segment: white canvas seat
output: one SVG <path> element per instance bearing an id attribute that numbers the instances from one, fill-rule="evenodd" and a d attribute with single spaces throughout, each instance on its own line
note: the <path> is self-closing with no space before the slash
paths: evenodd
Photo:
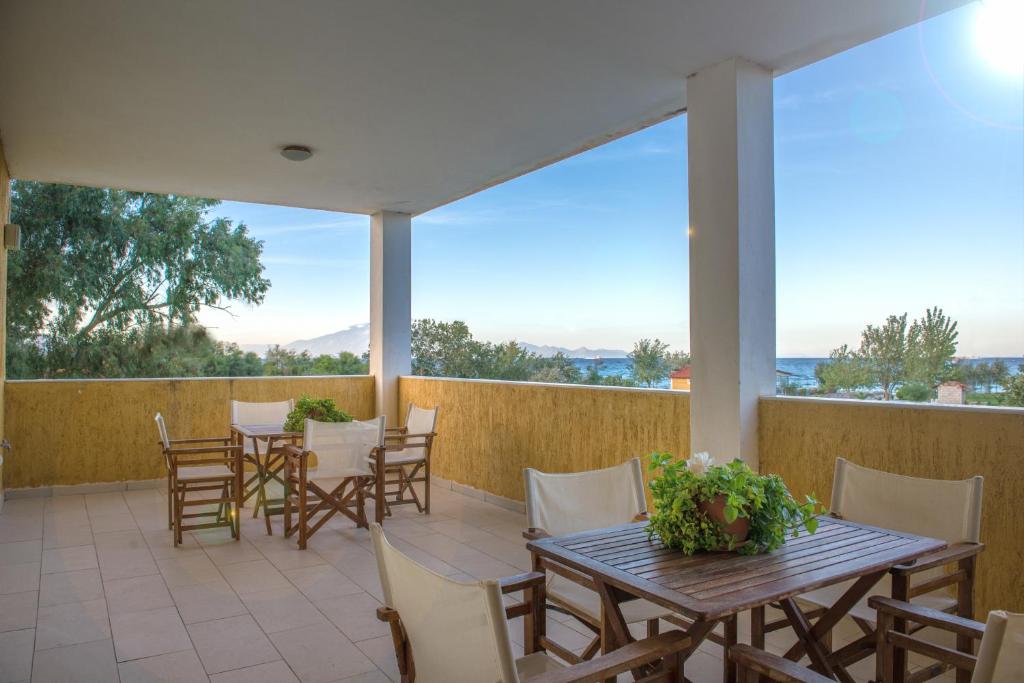
<path id="1" fill-rule="evenodd" d="M 610 655 L 585 665 L 589 669 L 576 676 L 560 662 L 537 648 L 531 620 L 543 619 L 543 611 L 534 609 L 542 603 L 532 601 L 535 589 L 543 584 L 543 576 L 538 573 L 516 576 L 507 580 L 459 581 L 435 573 L 403 554 L 388 542 L 379 524 L 372 524 L 371 532 L 385 605 L 378 610 L 378 617 L 390 623 L 401 680 L 422 683 L 504 683 L 561 681 L 565 683 L 605 679 L 645 662 L 656 662 L 666 655 L 679 652 L 691 641 L 678 631 L 663 634 L 655 640 L 632 643 Z M 514 655 L 506 619 L 511 609 L 517 614 L 530 613 L 526 619 L 525 656 L 517 659 Z M 680 662 L 679 657 L 670 657 L 659 672 L 646 681 L 675 681 Z M 528 601 L 517 605 L 505 605 L 502 594 L 524 589 Z M 656 653 L 645 658 L 641 652 Z"/>
<path id="2" fill-rule="evenodd" d="M 949 549 L 917 561 L 914 565 L 896 568 L 877 583 L 870 593 L 855 604 L 848 614 L 864 632 L 858 655 L 860 659 L 875 653 L 873 634 L 877 616 L 868 601 L 871 595 L 895 596 L 918 605 L 973 618 L 973 597 L 961 602 L 949 588 L 962 581 L 966 584 L 968 597 L 973 594 L 973 563 L 983 547 L 979 542 L 983 479 L 979 476 L 964 480 L 934 480 L 894 474 L 857 465 L 837 457 L 830 510 L 833 516 L 864 524 L 944 540 L 950 545 Z M 798 598 L 812 617 L 833 606 L 854 582 L 850 581 L 801 594 Z M 946 565 L 958 562 L 969 570 L 959 577 L 945 572 Z M 913 585 L 937 581 L 932 590 L 913 596 Z M 788 621 L 781 620 L 766 625 L 763 631 L 768 632 L 788 627 Z M 911 590 L 904 595 L 896 595 L 894 576 Z"/>
<path id="3" fill-rule="evenodd" d="M 285 500 L 284 512 L 286 537 L 298 531 L 298 546 L 304 549 L 310 536 L 338 512 L 348 517 L 360 527 L 367 526 L 365 511 L 366 489 L 379 490 L 382 483 L 371 468 L 371 460 L 384 451 L 385 418 L 381 416 L 372 420 L 331 423 L 320 422 L 310 419 L 305 420 L 302 449 L 292 445 L 283 446 L 285 458 L 285 479 L 290 490 Z M 383 511 L 378 504 L 376 510 L 377 522 L 382 519 Z M 292 524 L 293 512 L 299 517 L 297 525 Z"/>
<path id="4" fill-rule="evenodd" d="M 528 529 L 526 537 L 556 536 L 620 525 L 646 518 L 647 511 L 641 462 L 635 458 L 620 465 L 604 469 L 573 473 L 545 473 L 529 468 L 524 471 Z M 584 652 L 583 660 L 596 654 L 601 641 L 601 601 L 595 590 L 579 583 L 579 578 L 589 585 L 590 581 L 567 567 L 549 566 L 547 574 L 547 598 L 552 608 L 571 614 L 595 633 L 595 638 Z M 678 617 L 665 608 L 641 599 L 622 604 L 623 615 L 628 623 L 647 623 L 649 636 L 657 632 L 658 618 L 680 622 Z"/>
<path id="5" fill-rule="evenodd" d="M 271 402 L 247 402 L 231 400 L 231 424 L 260 425 L 278 425 L 283 428 L 289 414 L 294 408 L 294 398 L 285 401 Z M 264 455 L 267 444 L 267 439 L 245 439 L 242 444 L 245 455 L 254 455 L 258 452 Z"/>
<path id="6" fill-rule="evenodd" d="M 389 430 L 386 437 L 387 449 L 384 471 L 384 501 L 386 513 L 390 515 L 391 505 L 415 504 L 420 513 L 430 514 L 430 455 L 436 434 L 438 408 L 421 408 L 409 403 L 405 425 L 398 429 Z M 416 488 L 416 484 L 423 484 L 423 497 L 422 502 Z"/>

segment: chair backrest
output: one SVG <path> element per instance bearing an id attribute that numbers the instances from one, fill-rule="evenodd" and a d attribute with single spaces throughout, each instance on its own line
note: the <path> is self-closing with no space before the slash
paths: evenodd
<path id="1" fill-rule="evenodd" d="M 555 536 L 629 523 L 638 515 L 647 512 L 641 463 L 637 457 L 627 462 L 612 468 L 574 473 L 557 474 L 543 473 L 531 468 L 524 470 L 526 494 L 527 520 L 530 528 L 541 529 Z"/>
<path id="2" fill-rule="evenodd" d="M 321 422 L 310 419 L 305 420 L 303 448 L 316 454 L 317 460 L 316 472 L 318 477 L 351 476 L 354 471 L 368 475 L 372 474 L 369 463 L 370 457 L 374 449 L 384 445 L 385 417 L 381 416 L 370 420 L 333 423 Z"/>
<path id="3" fill-rule="evenodd" d="M 246 402 L 231 400 L 231 424 L 237 424 L 262 425 L 279 424 L 283 426 L 289 413 L 294 409 L 294 398 L 286 401 L 272 402 Z"/>
<path id="4" fill-rule="evenodd" d="M 421 408 L 410 402 L 405 426 L 407 433 L 411 435 L 422 434 L 429 434 L 435 431 L 438 412 L 438 407 L 427 409 Z M 404 450 L 404 455 L 426 456 L 425 439 L 414 439 L 407 440 Z"/>
<path id="5" fill-rule="evenodd" d="M 1020 683 L 1024 678 L 1024 614 L 1016 614 L 1003 611 L 993 611 L 989 613 L 984 634 L 979 649 L 977 662 L 970 683 Z"/>
<path id="6" fill-rule="evenodd" d="M 857 465 L 837 457 L 830 511 L 843 518 L 856 522 L 941 539 L 950 543 L 979 542 L 980 528 L 983 477 L 979 476 L 964 480 L 941 480 L 918 478 L 894 474 Z"/>
<path id="7" fill-rule="evenodd" d="M 165 464 L 169 469 L 171 466 L 170 456 L 167 452 L 170 447 L 170 441 L 164 419 L 159 411 L 154 418 L 157 425 L 161 442 L 163 445 L 164 450 Z"/>
<path id="8" fill-rule="evenodd" d="M 518 681 L 499 584 L 494 580 L 467 582 L 457 581 L 435 573 L 406 556 L 388 542 L 380 525 L 373 523 L 371 531 L 386 606 L 397 611 L 411 647 L 417 683 L 475 682 L 479 681 L 513 683 Z"/>

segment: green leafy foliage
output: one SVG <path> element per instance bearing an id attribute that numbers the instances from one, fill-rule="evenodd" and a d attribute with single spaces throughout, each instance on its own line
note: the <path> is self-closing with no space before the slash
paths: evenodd
<path id="1" fill-rule="evenodd" d="M 910 382 L 900 386 L 896 392 L 896 398 L 901 401 L 926 402 L 930 400 L 933 396 L 933 391 L 930 385 L 917 382 Z"/>
<path id="2" fill-rule="evenodd" d="M 712 466 L 699 475 L 689 468 L 686 461 L 674 459 L 670 453 L 654 452 L 650 457 L 649 470 L 660 473 L 651 479 L 650 484 L 655 510 L 650 519 L 649 533 L 655 534 L 668 546 L 688 554 L 725 548 L 734 549 L 743 555 L 770 552 L 781 546 L 788 536 L 796 536 L 802 528 L 813 534 L 817 528 L 817 516 L 824 508 L 810 495 L 802 503 L 794 500 L 779 475 L 758 475 L 739 459 L 724 465 Z M 699 503 L 711 501 L 721 494 L 726 498 L 724 513 L 728 523 L 742 516 L 751 522 L 747 543 L 736 547 L 734 537 L 723 532 L 722 527 L 700 510 Z"/>
<path id="3" fill-rule="evenodd" d="M 667 378 L 672 370 L 667 344 L 657 339 L 641 339 L 635 343 L 633 351 L 627 356 L 633 361 L 633 378 L 636 383 L 643 386 L 651 387 Z"/>
<path id="4" fill-rule="evenodd" d="M 301 432 L 304 428 L 306 418 L 322 422 L 349 422 L 353 420 L 352 416 L 339 409 L 332 398 L 313 398 L 304 394 L 296 403 L 294 408 L 288 415 L 284 427 L 286 431 Z"/>

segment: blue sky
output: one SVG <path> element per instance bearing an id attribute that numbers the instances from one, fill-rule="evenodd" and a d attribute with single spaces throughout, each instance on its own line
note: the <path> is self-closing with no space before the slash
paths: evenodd
<path id="1" fill-rule="evenodd" d="M 961 355 L 1024 355 L 1024 75 L 991 58 L 992 36 L 978 34 L 979 6 L 971 5 L 775 79 L 778 347 L 779 356 L 818 356 L 843 343 L 856 344 L 864 324 L 907 311 L 913 317 L 934 304 L 959 320 Z M 688 348 L 686 120 L 683 116 L 415 218 L 413 244 L 413 316 L 465 320 L 478 337 L 495 341 L 513 338 L 532 343 L 629 349 L 639 337 L 659 337 L 677 348 Z M 233 306 L 235 317 L 211 311 L 200 318 L 221 338 L 242 343 L 278 343 L 325 334 L 368 320 L 368 217 L 226 201 L 217 212 L 244 223 L 265 243 L 264 262 L 273 287 L 262 307 Z"/>

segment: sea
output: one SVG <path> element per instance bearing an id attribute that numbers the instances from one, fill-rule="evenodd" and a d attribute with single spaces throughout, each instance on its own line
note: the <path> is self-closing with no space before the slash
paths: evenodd
<path id="1" fill-rule="evenodd" d="M 828 358 L 776 358 L 776 369 L 789 374 L 776 377 L 779 388 L 786 381 L 795 387 L 810 389 L 818 386 L 814 368 L 820 363 L 828 363 Z M 628 358 L 603 358 L 598 361 L 598 371 L 601 376 L 619 375 L 628 378 L 632 376 L 632 361 Z M 988 357 L 964 359 L 967 363 L 977 364 L 1002 360 L 1009 368 L 1012 374 L 1020 373 L 1020 366 L 1024 364 L 1024 357 Z M 584 374 L 594 365 L 595 360 L 574 357 L 573 361 Z M 669 388 L 671 382 L 667 379 L 656 386 L 660 388 Z"/>

